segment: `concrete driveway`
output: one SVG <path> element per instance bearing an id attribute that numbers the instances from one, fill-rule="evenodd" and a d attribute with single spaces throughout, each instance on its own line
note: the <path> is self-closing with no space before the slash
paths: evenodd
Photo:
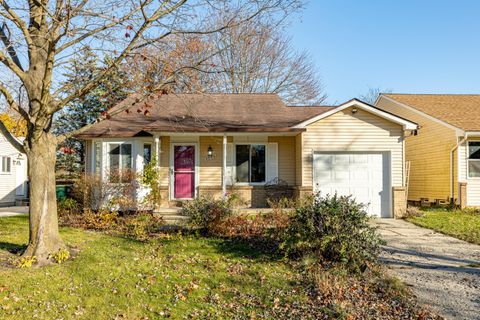
<path id="1" fill-rule="evenodd" d="M 434 311 L 448 319 L 480 319 L 480 246 L 468 243 L 412 224 L 403 220 L 389 219 L 383 219 L 376 222 L 380 229 L 380 233 L 387 242 L 382 255 L 382 259 L 392 273 L 404 281 L 407 285 L 411 286 L 419 301 Z"/>
<path id="2" fill-rule="evenodd" d="M 28 211 L 29 207 L 27 206 L 18 206 L 14 207 L 0 207 L 0 218 L 3 217 L 14 216 L 24 214 L 28 214 Z"/>

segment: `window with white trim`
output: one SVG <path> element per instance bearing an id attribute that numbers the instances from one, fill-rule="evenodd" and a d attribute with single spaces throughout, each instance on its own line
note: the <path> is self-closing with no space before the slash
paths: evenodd
<path id="1" fill-rule="evenodd" d="M 468 173 L 469 177 L 471 177 L 475 178 L 480 177 L 480 141 L 469 141 L 468 144 Z"/>
<path id="2" fill-rule="evenodd" d="M 108 163 L 109 181 L 113 183 L 124 182 L 129 182 L 132 177 L 132 144 L 128 143 L 108 143 Z"/>
<path id="3" fill-rule="evenodd" d="M 264 183 L 266 180 L 266 144 L 239 144 L 235 146 L 236 166 L 236 182 L 243 183 Z"/>
<path id="4" fill-rule="evenodd" d="M 1 173 L 11 173 L 11 166 L 12 160 L 11 162 L 11 157 L 3 156 L 1 158 Z"/>

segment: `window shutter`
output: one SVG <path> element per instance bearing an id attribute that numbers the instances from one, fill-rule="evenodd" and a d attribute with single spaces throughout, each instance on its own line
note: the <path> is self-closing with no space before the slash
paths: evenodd
<path id="1" fill-rule="evenodd" d="M 229 185 L 233 185 L 234 183 L 234 145 L 231 143 L 227 143 L 227 149 L 226 162 L 227 166 L 226 171 L 226 184 Z"/>
<path id="2" fill-rule="evenodd" d="M 266 182 L 268 183 L 278 178 L 278 144 L 276 143 L 268 143 L 266 153 Z"/>

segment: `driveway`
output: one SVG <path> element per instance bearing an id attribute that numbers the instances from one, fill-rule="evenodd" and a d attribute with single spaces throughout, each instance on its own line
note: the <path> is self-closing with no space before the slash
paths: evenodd
<path id="1" fill-rule="evenodd" d="M 411 286 L 419 301 L 434 311 L 448 319 L 480 319 L 480 246 L 468 243 L 412 224 L 403 220 L 391 219 L 383 219 L 377 221 L 381 234 L 387 242 L 381 257 L 393 274 L 403 280 L 407 285 Z"/>
<path id="2" fill-rule="evenodd" d="M 14 207 L 0 207 L 0 218 L 3 217 L 14 216 L 24 214 L 28 214 L 28 206 L 18 206 Z"/>

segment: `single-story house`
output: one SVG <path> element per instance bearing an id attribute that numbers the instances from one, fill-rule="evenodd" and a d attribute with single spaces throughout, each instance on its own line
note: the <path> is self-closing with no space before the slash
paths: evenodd
<path id="1" fill-rule="evenodd" d="M 408 201 L 431 203 L 448 203 L 452 201 L 462 207 L 470 206 L 475 207 L 480 206 L 480 95 L 464 94 L 381 94 L 375 103 L 376 107 L 416 122 L 419 126 L 418 133 L 405 138 L 405 151 L 406 161 L 410 162 L 410 173 L 408 189 Z"/>
<path id="2" fill-rule="evenodd" d="M 0 206 L 12 206 L 21 201 L 25 200 L 28 196 L 27 159 L 25 154 L 21 153 L 8 141 L 4 135 L 0 131 Z"/>
<path id="3" fill-rule="evenodd" d="M 296 196 L 318 191 L 324 194 L 335 193 L 354 196 L 358 201 L 368 204 L 369 213 L 376 216 L 389 217 L 405 211 L 404 180 L 404 137 L 417 128 L 415 123 L 355 99 L 337 106 L 286 106 L 276 94 L 166 94 L 150 96 L 144 99 L 134 94 L 108 111 L 107 119 L 99 122 L 78 136 L 87 141 L 86 172 L 100 174 L 103 179 L 109 179 L 108 173 L 123 168 L 141 172 L 145 164 L 155 155 L 158 160 L 162 193 L 162 206 L 172 206 L 178 201 L 192 199 L 200 195 L 220 197 L 228 192 L 236 192 L 252 207 L 266 207 L 266 185 L 281 181 L 292 188 Z"/>

